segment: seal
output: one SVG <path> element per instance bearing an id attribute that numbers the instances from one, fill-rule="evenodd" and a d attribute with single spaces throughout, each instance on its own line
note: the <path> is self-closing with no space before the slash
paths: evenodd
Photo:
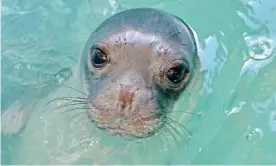
<path id="1" fill-rule="evenodd" d="M 1 117 L 2 123 L 1 130 L 1 134 L 5 135 L 14 133 L 17 134 L 21 132 L 24 128 L 26 125 L 30 115 L 31 115 L 35 106 L 39 99 L 40 100 L 48 96 L 50 92 L 52 92 L 65 82 L 71 77 L 72 73 L 71 69 L 66 67 L 67 68 L 63 68 L 56 73 L 54 74 L 48 74 L 50 78 L 46 80 L 39 84 L 31 85 L 26 86 L 22 92 L 20 94 L 18 100 L 15 100 L 7 109 L 3 109 L 3 113 Z"/>
<path id="2" fill-rule="evenodd" d="M 192 29 L 192 28 L 179 18 L 171 14 L 156 9 L 144 8 L 137 8 L 120 12 L 112 16 L 100 24 L 88 38 L 78 62 L 77 67 L 72 77 L 56 91 L 46 98 L 39 101 L 32 114 L 25 129 L 21 134 L 20 141 L 15 145 L 12 164 L 74 164 L 78 165 L 89 164 L 183 164 L 183 149 L 187 133 L 186 124 L 181 118 L 189 116 L 193 113 L 182 109 L 178 112 L 175 108 L 177 102 L 191 90 L 194 83 L 198 82 L 196 78 L 199 70 L 199 63 L 196 33 Z"/>
<path id="3" fill-rule="evenodd" d="M 199 66 L 199 61 L 197 53 L 197 43 L 195 34 L 190 26 L 188 25 L 178 17 L 156 9 L 146 8 L 137 8 L 120 12 L 114 15 L 102 23 L 92 34 L 85 45 L 80 62 L 80 77 L 85 94 L 87 94 L 86 101 L 88 105 L 88 111 L 91 119 L 96 126 L 114 135 L 119 135 L 125 138 L 142 138 L 151 136 L 157 133 L 168 121 L 168 114 L 180 96 L 195 77 Z"/>

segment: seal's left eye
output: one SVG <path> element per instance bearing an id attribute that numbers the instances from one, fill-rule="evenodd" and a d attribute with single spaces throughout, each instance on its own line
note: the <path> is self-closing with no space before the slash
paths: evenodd
<path id="1" fill-rule="evenodd" d="M 186 68 L 181 65 L 175 67 L 173 67 L 168 70 L 166 76 L 168 80 L 175 84 L 177 84 L 181 83 L 181 82 L 184 78 L 186 73 L 188 72 Z"/>
<path id="2" fill-rule="evenodd" d="M 92 51 L 92 55 L 91 53 L 92 59 L 92 63 L 94 67 L 99 68 L 105 66 L 108 61 L 108 57 L 104 52 L 99 49 L 95 49 L 93 50 Z"/>

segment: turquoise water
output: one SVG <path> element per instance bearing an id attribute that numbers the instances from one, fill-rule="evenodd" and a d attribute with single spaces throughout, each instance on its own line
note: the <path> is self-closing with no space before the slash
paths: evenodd
<path id="1" fill-rule="evenodd" d="M 90 33 L 105 19 L 117 12 L 134 7 L 154 7 L 175 14 L 187 22 L 197 33 L 200 43 L 201 71 L 203 75 L 200 89 L 190 94 L 188 99 L 184 98 L 179 103 L 178 109 L 187 108 L 204 116 L 195 117 L 187 127 L 193 134 L 192 139 L 188 142 L 186 151 L 181 155 L 185 160 L 182 164 L 276 164 L 276 62 L 275 58 L 276 22 L 276 0 L 270 0 L 170 0 L 142 0 L 138 1 L 122 0 L 36 0 L 3 0 L 1 10 L 1 38 L 1 111 L 2 117 L 5 112 L 20 108 L 16 102 L 31 103 L 49 95 L 49 89 L 54 89 L 60 82 L 60 78 L 56 74 L 62 69 L 74 70 L 82 48 Z M 28 158 L 29 164 L 45 160 L 33 156 L 27 148 L 32 146 L 41 148 L 33 142 L 46 141 L 33 138 L 23 139 L 25 142 L 21 149 L 21 155 L 17 148 L 21 143 L 19 138 L 41 129 L 33 125 L 23 134 L 15 132 L 8 134 L 2 131 L 1 141 L 2 145 L 1 152 L 2 164 L 19 164 L 24 158 Z M 62 153 L 67 160 L 75 151 L 63 152 L 55 149 L 56 144 L 52 143 L 46 150 L 59 151 L 51 157 L 59 157 Z M 47 82 L 49 83 L 41 86 L 44 91 L 39 91 L 31 85 Z M 33 118 L 29 125 L 36 124 Z M 87 164 L 85 159 L 79 161 L 83 162 Z M 4 122 L 2 118 L 2 126 L 5 126 Z M 118 161 L 125 158 L 117 158 Z M 159 156 L 148 154 L 153 157 Z M 24 111 L 29 110 L 29 106 Z"/>

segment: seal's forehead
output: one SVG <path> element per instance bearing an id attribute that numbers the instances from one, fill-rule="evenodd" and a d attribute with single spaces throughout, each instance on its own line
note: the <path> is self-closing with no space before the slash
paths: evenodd
<path id="1" fill-rule="evenodd" d="M 114 50 L 114 48 L 124 46 L 124 51 L 125 53 L 125 49 L 132 49 L 129 51 L 138 51 L 142 54 L 153 55 L 155 54 L 153 53 L 161 54 L 164 56 L 168 56 L 175 59 L 184 58 L 188 61 L 188 59 L 192 53 L 192 49 L 191 44 L 183 45 L 181 43 L 174 40 L 170 40 L 164 36 L 158 33 L 143 32 L 135 30 L 136 29 L 125 29 L 122 31 L 115 33 L 114 33 L 109 36 L 102 38 L 100 42 L 104 43 L 109 49 L 110 50 Z M 126 47 L 127 45 L 131 45 L 133 47 Z"/>
<path id="2" fill-rule="evenodd" d="M 179 53 L 185 57 L 188 61 L 192 60 L 196 52 L 196 46 L 193 40 L 194 40 L 188 26 L 180 19 L 174 16 L 164 12 L 152 9 L 134 9 L 120 12 L 119 12 L 103 22 L 94 32 L 91 36 L 89 41 L 90 45 L 99 42 L 106 42 L 110 46 L 120 43 L 124 44 L 126 43 L 131 44 L 142 45 L 147 44 L 156 50 L 171 49 L 172 53 Z"/>
<path id="3" fill-rule="evenodd" d="M 181 43 L 187 46 L 193 45 L 191 35 L 188 29 L 186 24 L 180 19 L 172 15 L 159 10 L 138 8 L 138 9 L 127 10 L 122 12 L 117 13 L 105 21 L 95 30 L 96 38 L 104 38 L 112 35 L 117 34 L 123 31 L 127 32 L 131 32 L 136 31 L 145 34 L 150 34 L 150 36 L 161 36 L 163 39 L 173 41 L 177 43 Z"/>
<path id="4" fill-rule="evenodd" d="M 166 45 L 177 50 L 174 51 L 179 51 L 180 47 L 182 47 L 186 52 L 190 53 L 194 51 L 194 47 L 192 39 L 190 34 L 185 26 L 183 26 L 180 28 L 176 25 L 172 25 L 161 30 L 156 28 L 156 29 L 152 28 L 151 30 L 145 29 L 140 29 L 136 27 L 127 27 L 127 25 L 124 25 L 126 26 L 116 29 L 109 29 L 110 27 L 107 28 L 110 30 L 105 29 L 106 31 L 102 33 L 98 33 L 100 34 L 95 38 L 99 41 L 111 42 L 110 45 L 114 42 L 119 43 L 123 43 L 134 44 L 132 43 L 141 44 L 155 44 L 159 45 L 162 43 L 165 45 L 162 47 L 166 47 Z"/>
<path id="5" fill-rule="evenodd" d="M 142 45 L 140 46 L 145 45 L 152 46 L 152 48 L 157 50 L 157 47 L 163 44 L 167 44 L 168 46 L 168 42 L 165 41 L 167 40 L 163 40 L 162 36 L 161 36 L 157 34 L 140 32 L 136 30 L 132 29 L 126 29 L 123 31 L 121 31 L 117 33 L 115 33 L 102 39 L 101 42 L 102 42 L 108 45 L 112 45 L 121 44 L 125 45 L 129 44 Z M 169 46 L 172 47 L 173 47 L 173 45 Z"/>

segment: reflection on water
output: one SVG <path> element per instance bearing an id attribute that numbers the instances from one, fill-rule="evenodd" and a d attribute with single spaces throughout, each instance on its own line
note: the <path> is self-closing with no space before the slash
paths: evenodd
<path id="1" fill-rule="evenodd" d="M 275 58 L 276 20 L 272 17 L 276 15 L 276 0 L 238 0 L 228 1 L 212 0 L 208 1 L 194 0 L 179 0 L 175 1 L 145 0 L 138 1 L 120 0 L 90 0 L 84 1 L 64 0 L 51 0 L 47 1 L 33 0 L 2 0 L 2 43 L 1 58 L 2 64 L 1 68 L 2 72 L 1 112 L 2 116 L 8 108 L 19 108 L 15 101 L 20 100 L 20 94 L 26 85 L 33 85 L 45 80 L 44 76 L 48 73 L 55 73 L 62 68 L 67 67 L 74 69 L 84 43 L 94 28 L 102 21 L 113 14 L 122 10 L 135 7 L 155 7 L 176 14 L 192 26 L 199 36 L 200 44 L 201 71 L 203 74 L 201 88 L 198 92 L 191 94 L 191 98 L 195 100 L 195 112 L 201 112 L 205 115 L 197 120 L 195 128 L 189 128 L 193 134 L 193 138 L 189 143 L 188 149 L 182 157 L 185 156 L 186 164 L 276 164 L 276 144 L 275 140 L 276 136 L 276 63 Z M 2 163 L 12 163 L 11 156 L 7 151 L 14 148 L 10 137 L 2 134 Z M 184 100 L 179 104 L 179 108 L 186 108 L 188 101 Z M 65 153 L 68 159 L 74 153 L 69 150 Z M 45 140 L 47 145 L 56 146 L 52 141 Z M 35 91 L 29 91 L 32 97 L 39 93 Z M 45 91 L 44 95 L 49 93 Z"/>
<path id="2" fill-rule="evenodd" d="M 276 111 L 271 111 L 270 114 L 269 118 L 269 122 L 268 122 L 270 127 L 272 131 L 276 132 Z"/>

